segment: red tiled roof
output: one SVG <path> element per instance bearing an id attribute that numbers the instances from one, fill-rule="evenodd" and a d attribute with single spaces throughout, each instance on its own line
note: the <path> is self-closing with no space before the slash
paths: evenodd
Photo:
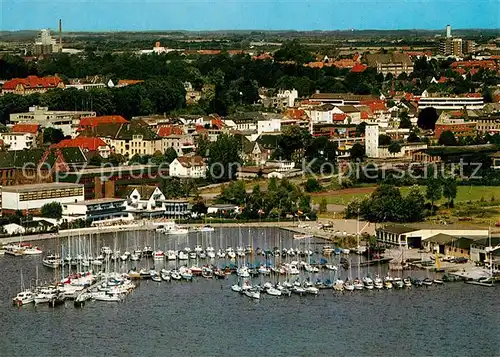
<path id="1" fill-rule="evenodd" d="M 284 113 L 285 116 L 292 119 L 303 119 L 307 117 L 307 115 L 303 109 L 296 109 L 290 108 L 292 109 L 287 109 Z M 313 103 L 316 104 L 318 103 Z"/>
<path id="2" fill-rule="evenodd" d="M 332 117 L 333 121 L 344 121 L 347 116 L 347 114 L 341 113 L 343 114 L 336 113 L 335 115 L 334 113 Z"/>
<path id="3" fill-rule="evenodd" d="M 352 66 L 351 72 L 358 73 L 363 72 L 369 67 L 363 64 L 356 64 L 353 68 Z"/>
<path id="4" fill-rule="evenodd" d="M 198 50 L 197 53 L 203 55 L 217 55 L 221 53 L 221 50 Z"/>
<path id="5" fill-rule="evenodd" d="M 361 114 L 361 119 L 369 119 L 369 113 L 366 111 L 362 111 Z"/>
<path id="6" fill-rule="evenodd" d="M 14 133 L 28 133 L 35 134 L 38 132 L 39 126 L 38 124 L 15 124 L 12 128 L 11 132 L 12 131 Z"/>
<path id="7" fill-rule="evenodd" d="M 230 55 L 234 55 L 242 54 L 246 53 L 242 50 L 227 50 L 227 53 Z"/>
<path id="8" fill-rule="evenodd" d="M 370 110 L 373 112 L 380 111 L 386 111 L 387 109 L 385 101 L 381 100 L 377 100 L 379 101 L 360 101 L 360 104 L 369 106 Z"/>
<path id="9" fill-rule="evenodd" d="M 323 62 L 310 62 L 306 64 L 304 64 L 304 66 L 312 68 L 324 68 L 322 67 L 326 64 Z"/>
<path id="10" fill-rule="evenodd" d="M 124 86 L 137 84 L 145 82 L 142 80 L 134 80 L 124 79 L 120 79 L 117 84 L 117 86 Z"/>
<path id="11" fill-rule="evenodd" d="M 211 120 L 211 124 L 214 128 L 214 126 L 218 128 L 218 129 L 222 129 L 224 125 L 223 121 L 220 119 L 213 119 Z"/>
<path id="12" fill-rule="evenodd" d="M 157 135 L 161 137 L 166 137 L 172 135 L 183 135 L 184 133 L 183 129 L 181 127 L 169 125 L 167 126 L 160 126 L 162 127 L 158 128 Z"/>
<path id="13" fill-rule="evenodd" d="M 50 146 L 57 148 L 65 148 L 76 147 L 87 150 L 92 151 L 96 151 L 100 147 L 104 147 L 108 145 L 100 138 L 88 137 L 78 137 L 73 139 L 67 139 L 63 140 L 57 144 Z"/>
<path id="14" fill-rule="evenodd" d="M 251 58 L 254 60 L 260 60 L 273 59 L 273 57 L 268 53 L 263 53 L 261 54 L 260 54 Z"/>
<path id="15" fill-rule="evenodd" d="M 190 167 L 203 166 L 205 165 L 201 156 L 181 156 L 177 158 L 177 159 L 182 166 L 185 167 Z"/>
<path id="16" fill-rule="evenodd" d="M 23 85 L 27 89 L 35 89 L 39 88 L 41 89 L 56 88 L 63 81 L 58 77 L 54 76 L 46 77 L 29 76 L 26 78 L 15 78 L 8 81 L 4 83 L 2 89 L 7 90 L 15 90 L 19 84 Z"/>
<path id="17" fill-rule="evenodd" d="M 495 69 L 496 65 L 495 61 L 491 60 L 476 60 L 472 61 L 460 61 L 454 62 L 449 66 L 452 68 L 490 68 Z"/>
<path id="18" fill-rule="evenodd" d="M 101 124 L 108 124 L 125 123 L 129 123 L 126 119 L 119 115 L 111 115 L 109 116 L 88 117 L 80 119 L 80 127 L 84 128 L 89 127 L 95 127 Z"/>

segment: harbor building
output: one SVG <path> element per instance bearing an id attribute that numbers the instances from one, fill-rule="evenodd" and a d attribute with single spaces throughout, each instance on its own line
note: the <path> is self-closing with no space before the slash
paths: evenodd
<path id="1" fill-rule="evenodd" d="M 58 202 L 62 204 L 79 202 L 84 200 L 84 186 L 80 184 L 68 183 L 45 183 L 41 184 L 31 184 L 15 186 L 4 186 L 2 189 L 2 214 L 15 214 L 18 210 L 26 214 L 34 214 L 39 213 L 43 205 L 54 202 Z"/>
<path id="2" fill-rule="evenodd" d="M 63 208 L 62 217 L 63 221 L 70 222 L 77 220 L 91 221 L 94 224 L 101 224 L 115 221 L 132 220 L 133 218 L 126 210 L 126 200 L 117 198 L 102 198 L 76 202 L 63 204 Z"/>
<path id="3" fill-rule="evenodd" d="M 436 245 L 443 245 L 443 251 L 445 245 L 449 246 L 453 246 L 452 241 L 456 241 L 460 238 L 468 238 L 472 240 L 482 239 L 488 236 L 488 229 L 469 228 L 461 226 L 445 226 L 417 225 L 413 226 L 398 224 L 388 224 L 376 228 L 376 238 L 378 242 L 385 244 L 405 247 L 410 248 L 423 248 L 429 251 L 434 251 Z M 444 234 L 448 236 L 444 242 L 440 234 Z M 434 243 L 432 237 L 434 237 Z"/>

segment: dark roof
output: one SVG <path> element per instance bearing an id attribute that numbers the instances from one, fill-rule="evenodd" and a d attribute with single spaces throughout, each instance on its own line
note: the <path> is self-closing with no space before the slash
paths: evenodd
<path id="1" fill-rule="evenodd" d="M 236 121 L 234 122 L 243 121 L 251 121 L 264 120 L 266 119 L 262 113 L 260 112 L 237 112 L 226 117 L 226 119 Z"/>
<path id="2" fill-rule="evenodd" d="M 388 224 L 381 227 L 378 227 L 377 230 L 381 230 L 398 234 L 408 233 L 414 231 L 419 230 L 415 228 L 403 225 Z"/>
<path id="3" fill-rule="evenodd" d="M 469 238 L 463 237 L 457 237 L 442 233 L 440 233 L 426 239 L 426 242 L 427 241 L 444 245 L 453 246 L 457 248 L 464 249 L 469 249 L 471 244 L 474 240 Z"/>
<path id="4" fill-rule="evenodd" d="M 82 135 L 91 137 L 93 136 L 100 137 L 104 137 L 121 140 L 132 140 L 134 135 L 142 135 L 144 140 L 155 140 L 159 138 L 156 133 L 152 131 L 147 123 L 141 120 L 135 120 L 130 123 L 126 123 L 102 124 L 96 127 L 89 130 L 84 131 Z"/>
<path id="5" fill-rule="evenodd" d="M 397 63 L 405 63 L 411 66 L 412 62 L 408 55 L 403 53 L 394 52 L 392 53 L 384 54 L 380 53 L 374 54 L 366 54 L 365 57 L 368 65 L 372 67 L 376 67 L 378 63 L 384 64 Z"/>
<path id="6" fill-rule="evenodd" d="M 127 188 L 126 193 L 127 191 L 127 198 L 128 196 L 129 198 L 133 191 L 137 189 L 141 197 L 141 199 L 148 199 L 150 198 L 157 187 L 158 186 L 138 185 L 128 185 Z"/>
<path id="7" fill-rule="evenodd" d="M 42 158 L 44 153 L 44 149 L 31 149 L 29 150 L 0 152 L 0 168 L 22 168 L 25 164 L 30 163 L 38 164 Z"/>
<path id="8" fill-rule="evenodd" d="M 256 142 L 264 148 L 267 149 L 274 149 L 278 146 L 278 142 L 280 138 L 280 135 L 262 134 L 257 138 Z"/>

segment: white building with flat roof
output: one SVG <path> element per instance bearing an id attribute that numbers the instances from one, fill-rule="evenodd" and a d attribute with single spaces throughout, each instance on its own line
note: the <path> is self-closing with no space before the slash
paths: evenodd
<path id="1" fill-rule="evenodd" d="M 426 108 L 431 107 L 437 110 L 460 110 L 467 109 L 465 110 L 483 109 L 484 105 L 484 101 L 483 97 L 430 97 L 422 96 L 418 102 L 418 111 Z"/>
<path id="2" fill-rule="evenodd" d="M 36 138 L 34 134 L 30 133 L 14 133 L 11 132 L 7 133 L 0 133 L 0 138 L 3 142 L 4 147 L 9 151 L 15 151 L 29 149 L 35 147 L 35 140 Z"/>
<path id="3" fill-rule="evenodd" d="M 51 127 L 62 130 L 65 136 L 76 137 L 76 130 L 79 126 L 81 118 L 90 117 L 95 117 L 97 112 L 91 111 L 53 111 L 48 109 L 48 107 L 44 107 L 34 106 L 35 107 L 30 107 L 28 112 L 10 114 L 10 122 L 14 124 L 23 123 L 38 124 L 44 128 Z"/>
<path id="4" fill-rule="evenodd" d="M 101 198 L 99 199 L 94 199 L 63 204 L 62 220 L 69 222 L 79 220 L 89 221 L 95 224 L 100 224 L 115 221 L 133 220 L 132 215 L 126 211 L 126 200 L 117 198 Z"/>
<path id="5" fill-rule="evenodd" d="M 2 214 L 14 214 L 19 210 L 26 214 L 35 213 L 39 212 L 43 205 L 54 202 L 62 204 L 79 202 L 84 200 L 84 184 L 60 183 L 53 183 L 33 184 L 13 186 L 6 186 L 2 187 Z"/>

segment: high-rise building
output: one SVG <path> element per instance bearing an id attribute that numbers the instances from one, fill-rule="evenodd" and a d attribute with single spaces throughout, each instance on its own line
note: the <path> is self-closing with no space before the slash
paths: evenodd
<path id="1" fill-rule="evenodd" d="M 462 52 L 465 54 L 475 53 L 475 47 L 476 45 L 474 41 L 472 40 L 464 40 L 463 43 L 463 47 Z"/>
<path id="2" fill-rule="evenodd" d="M 35 39 L 34 48 L 34 54 L 37 55 L 48 54 L 59 51 L 58 45 L 56 40 L 52 37 L 49 29 L 41 29 L 39 36 Z"/>
<path id="3" fill-rule="evenodd" d="M 452 37 L 451 32 L 451 25 L 447 25 L 446 28 L 446 38 L 450 38 Z"/>
<path id="4" fill-rule="evenodd" d="M 463 42 L 461 38 L 453 38 L 452 41 L 452 54 L 455 56 L 460 57 L 463 55 L 462 48 L 462 42 Z"/>

